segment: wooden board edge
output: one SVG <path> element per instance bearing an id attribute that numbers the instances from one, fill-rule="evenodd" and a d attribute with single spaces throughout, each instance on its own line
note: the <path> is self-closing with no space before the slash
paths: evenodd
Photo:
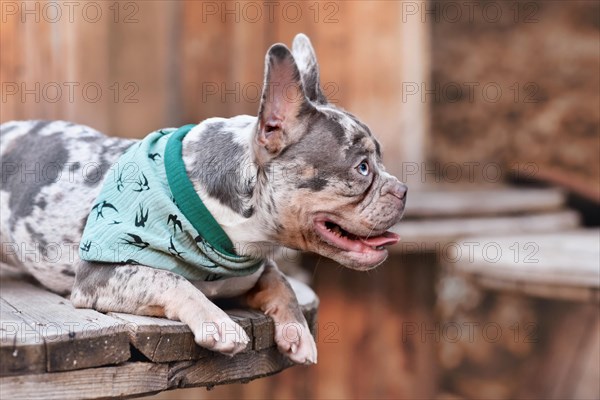
<path id="1" fill-rule="evenodd" d="M 272 375 L 294 365 L 287 357 L 280 353 L 276 347 L 271 347 L 260 351 L 254 351 L 238 354 L 233 359 L 224 355 L 220 355 L 197 362 L 181 362 L 172 364 L 169 371 L 169 379 L 168 384 L 169 388 L 211 387 L 219 385 L 235 383 L 246 383 L 252 380 Z"/>
<path id="2" fill-rule="evenodd" d="M 7 394 L 13 400 L 38 398 L 64 400 L 139 396 L 166 390 L 168 379 L 168 364 L 138 363 L 127 363 L 117 366 L 101 367 L 72 371 L 5 377 L 0 378 L 0 386 L 3 396 Z"/>

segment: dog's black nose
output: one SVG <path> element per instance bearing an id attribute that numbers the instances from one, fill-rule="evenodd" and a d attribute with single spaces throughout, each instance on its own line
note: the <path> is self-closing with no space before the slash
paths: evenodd
<path id="1" fill-rule="evenodd" d="M 389 181 L 382 187 L 382 195 L 388 194 L 388 193 L 396 197 L 404 202 L 406 198 L 408 189 L 406 185 L 396 179 Z"/>

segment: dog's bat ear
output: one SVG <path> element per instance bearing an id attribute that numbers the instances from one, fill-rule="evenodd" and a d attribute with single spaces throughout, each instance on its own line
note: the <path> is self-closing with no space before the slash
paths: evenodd
<path id="1" fill-rule="evenodd" d="M 257 138 L 258 144 L 265 148 L 271 156 L 277 155 L 288 144 L 295 140 L 294 136 L 296 129 L 294 124 L 303 113 L 309 111 L 312 107 L 304 92 L 301 76 L 293 56 L 289 49 L 284 44 L 275 44 L 268 50 L 265 61 L 265 76 L 258 118 L 259 124 Z"/>
<path id="2" fill-rule="evenodd" d="M 305 93 L 308 99 L 316 103 L 322 104 L 326 104 L 327 100 L 320 87 L 319 67 L 317 61 L 314 49 L 308 37 L 305 34 L 301 33 L 295 36 L 292 46 L 292 53 L 298 67 L 302 80 Z"/>

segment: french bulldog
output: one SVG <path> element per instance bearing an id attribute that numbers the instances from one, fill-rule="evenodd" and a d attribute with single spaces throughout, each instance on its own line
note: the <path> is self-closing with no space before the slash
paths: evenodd
<path id="1" fill-rule="evenodd" d="M 2 184 L 0 191 L 1 260 L 4 267 L 24 270 L 53 292 L 69 295 L 75 307 L 164 317 L 184 322 L 193 332 L 198 345 L 231 356 L 244 349 L 249 340 L 243 329 L 210 299 L 241 296 L 249 307 L 261 310 L 275 321 L 275 339 L 280 351 L 297 363 L 317 363 L 317 348 L 289 283 L 269 256 L 274 246 L 310 251 L 330 258 L 351 269 L 366 271 L 379 265 L 388 257 L 385 246 L 398 242 L 398 236 L 388 231 L 402 217 L 408 188 L 383 168 L 380 145 L 367 126 L 352 114 L 328 102 L 320 86 L 319 69 L 313 48 L 305 34 L 296 35 L 291 51 L 283 44 L 272 45 L 266 55 L 263 92 L 257 117 L 209 118 L 190 129 L 181 142 L 180 161 L 196 194 L 234 246 L 237 255 L 261 261 L 248 275 L 187 280 L 182 274 L 130 260 L 115 263 L 90 261 L 81 256 L 91 245 L 81 239 L 87 222 L 106 219 L 120 225 L 115 206 L 99 198 L 104 186 L 121 178 L 115 168 L 121 157 L 141 141 L 107 136 L 86 126 L 60 121 L 12 121 L 1 125 Z M 116 188 L 127 198 L 145 190 L 149 185 L 145 175 Z M 138 235 L 128 234 L 123 243 L 140 249 L 149 243 Z M 143 207 L 125 223 L 139 225 L 149 218 Z M 166 256 L 185 261 L 185 253 L 175 250 L 172 240 Z M 290 340 L 282 330 L 293 323 L 300 333 Z M 183 230 L 173 214 L 168 221 L 176 234 Z M 148 154 L 152 161 L 161 161 L 159 156 Z"/>

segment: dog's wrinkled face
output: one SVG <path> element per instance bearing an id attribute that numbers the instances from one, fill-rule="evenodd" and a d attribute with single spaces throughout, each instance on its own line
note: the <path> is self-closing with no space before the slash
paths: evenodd
<path id="1" fill-rule="evenodd" d="M 385 171 L 381 161 L 380 145 L 367 127 L 351 114 L 328 103 L 320 88 L 317 62 L 310 41 L 303 35 L 298 35 L 294 41 L 293 54 L 283 45 L 274 45 L 267 54 L 264 92 L 259 114 L 259 125 L 254 148 L 256 156 L 269 182 L 269 211 L 278 224 L 273 239 L 289 247 L 316 252 L 353 269 L 366 270 L 379 265 L 387 256 L 386 245 L 393 244 L 399 240 L 398 236 L 386 230 L 399 221 L 404 209 L 407 187 Z"/>

